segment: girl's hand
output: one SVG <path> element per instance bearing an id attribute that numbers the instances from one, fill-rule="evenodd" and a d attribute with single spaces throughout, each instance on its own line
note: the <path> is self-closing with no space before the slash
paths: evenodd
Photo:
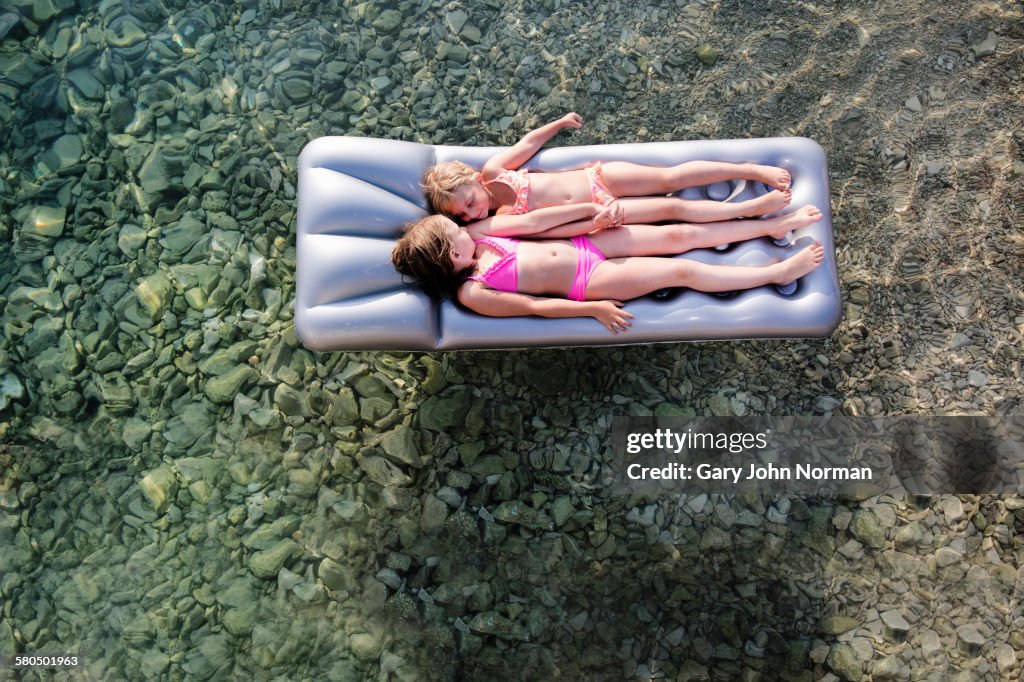
<path id="1" fill-rule="evenodd" d="M 624 211 L 621 205 L 616 201 L 607 206 L 601 207 L 595 215 L 593 219 L 594 231 L 605 229 L 611 227 L 617 227 L 622 225 L 624 221 Z"/>
<path id="2" fill-rule="evenodd" d="M 625 332 L 631 325 L 630 319 L 634 318 L 634 315 L 620 309 L 624 304 L 622 301 L 614 300 L 593 301 L 594 311 L 591 315 L 600 322 L 610 331 L 616 335 L 621 332 Z"/>
<path id="3" fill-rule="evenodd" d="M 562 117 L 559 122 L 561 128 L 569 128 L 578 129 L 583 126 L 583 120 L 579 114 L 574 112 L 572 112 Z"/>

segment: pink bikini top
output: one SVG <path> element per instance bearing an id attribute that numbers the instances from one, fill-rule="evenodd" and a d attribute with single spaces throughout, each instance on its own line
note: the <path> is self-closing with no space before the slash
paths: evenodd
<path id="1" fill-rule="evenodd" d="M 530 187 L 527 170 L 516 171 L 504 169 L 497 177 L 490 181 L 480 181 L 485 186 L 498 182 L 508 185 L 516 194 L 516 200 L 509 214 L 514 215 L 520 215 L 528 212 L 528 199 Z"/>
<path id="2" fill-rule="evenodd" d="M 483 243 L 497 251 L 500 255 L 499 259 L 484 272 L 478 275 L 469 276 L 469 279 L 481 282 L 491 288 L 499 291 L 518 292 L 518 286 L 516 254 L 519 241 L 515 239 L 495 237 L 485 237 L 475 242 Z"/>

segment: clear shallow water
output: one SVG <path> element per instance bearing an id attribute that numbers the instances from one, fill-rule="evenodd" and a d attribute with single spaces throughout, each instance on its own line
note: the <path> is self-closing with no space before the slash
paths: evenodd
<path id="1" fill-rule="evenodd" d="M 998 413 L 1019 403 L 1021 379 L 1021 15 L 1013 5 L 799 3 L 762 12 L 743 3 L 377 5 L 333 3 L 90 3 L 84 6 L 24 5 L 0 45 L 2 295 L 0 477 L 0 650 L 80 652 L 91 678 L 476 679 L 618 679 L 659 675 L 699 679 L 856 677 L 858 671 L 1017 676 L 1020 656 L 1020 499 L 986 497 L 844 500 L 614 498 L 591 482 L 608 447 L 611 415 L 655 412 L 802 414 Z M 846 318 L 830 340 L 461 354 L 312 354 L 299 347 L 292 328 L 295 160 L 304 142 L 323 134 L 359 134 L 453 144 L 506 144 L 531 126 L 577 110 L 588 124 L 558 144 L 786 135 L 812 136 L 828 151 Z M 895 609 L 914 627 L 903 633 Z"/>

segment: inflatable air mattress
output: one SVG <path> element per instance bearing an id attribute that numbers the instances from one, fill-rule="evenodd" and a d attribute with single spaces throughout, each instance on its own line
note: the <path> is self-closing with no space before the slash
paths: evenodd
<path id="1" fill-rule="evenodd" d="M 699 159 L 776 165 L 790 170 L 792 178 L 792 209 L 810 203 L 822 209 L 823 219 L 794 233 L 787 245 L 766 238 L 676 256 L 711 263 L 761 265 L 818 239 L 825 247 L 825 264 L 787 288 L 763 287 L 728 295 L 715 295 L 686 290 L 671 290 L 628 302 L 625 309 L 636 315 L 630 331 L 614 336 L 593 318 L 483 317 L 452 301 L 433 302 L 415 285 L 404 281 L 390 263 L 390 252 L 404 225 L 427 214 L 427 205 L 419 184 L 426 167 L 456 158 L 478 168 L 500 148 L 458 147 L 369 138 L 325 137 L 308 142 L 299 159 L 295 328 L 300 339 L 310 350 L 443 350 L 626 344 L 705 340 L 828 336 L 840 322 L 841 303 L 832 232 L 826 158 L 819 144 L 805 138 L 665 142 L 550 148 L 540 151 L 524 167 L 532 171 L 562 171 L 581 167 L 590 162 L 619 160 L 663 166 Z M 741 201 L 769 191 L 761 183 L 738 181 L 683 190 L 678 197 Z"/>

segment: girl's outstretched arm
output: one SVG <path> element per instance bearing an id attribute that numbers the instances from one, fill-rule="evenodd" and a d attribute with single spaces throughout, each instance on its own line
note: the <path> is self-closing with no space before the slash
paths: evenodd
<path id="1" fill-rule="evenodd" d="M 551 318 L 594 317 L 614 334 L 626 331 L 631 324 L 632 314 L 620 309 L 624 303 L 620 301 L 605 300 L 597 301 L 579 301 L 557 298 L 540 297 L 517 293 L 497 291 L 489 288 L 476 281 L 469 281 L 458 289 L 458 299 L 463 305 L 480 314 L 494 317 L 528 316 L 532 315 Z"/>
<path id="2" fill-rule="evenodd" d="M 574 112 L 565 115 L 558 120 L 540 127 L 526 134 L 521 140 L 511 147 L 493 156 L 485 163 L 481 173 L 484 180 L 492 180 L 505 169 L 516 170 L 539 150 L 555 135 L 561 130 L 567 128 L 581 128 L 583 124 L 582 118 Z"/>
<path id="3" fill-rule="evenodd" d="M 548 207 L 517 215 L 503 214 L 489 217 L 466 226 L 467 232 L 476 240 L 484 236 L 507 237 L 534 237 L 543 232 L 550 237 L 567 237 L 587 233 L 608 225 L 595 221 L 595 217 L 608 214 L 608 210 L 596 203 L 581 203 Z M 557 235 L 549 235 L 545 232 L 560 226 L 567 227 L 569 223 L 574 226 L 569 233 L 561 233 Z"/>
<path id="4" fill-rule="evenodd" d="M 595 205 L 598 212 L 592 219 L 573 222 L 560 225 L 529 235 L 530 239 L 563 239 L 585 234 L 589 234 L 599 230 L 620 226 L 624 224 L 624 213 L 618 202 L 602 209 L 600 205 Z"/>

